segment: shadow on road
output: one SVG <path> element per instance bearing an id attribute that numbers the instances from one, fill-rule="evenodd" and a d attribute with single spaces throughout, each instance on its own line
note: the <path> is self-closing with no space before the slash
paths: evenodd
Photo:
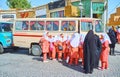
<path id="1" fill-rule="evenodd" d="M 84 73 L 83 67 L 82 66 L 80 61 L 78 65 L 73 65 L 75 64 L 71 65 L 70 66 L 67 62 L 66 64 L 66 61 L 57 61 L 60 63 L 64 66 L 74 70 L 80 72 Z"/>
<path id="2" fill-rule="evenodd" d="M 3 53 L 8 53 L 15 54 L 19 54 L 28 55 L 29 49 L 27 48 L 19 48 L 15 50 L 13 49 L 5 49 L 5 52 Z"/>
<path id="3" fill-rule="evenodd" d="M 43 61 L 42 57 L 38 56 L 33 57 L 35 58 L 31 58 L 34 60 L 39 61 Z"/>
<path id="4" fill-rule="evenodd" d="M 115 51 L 115 55 L 120 55 L 120 51 Z"/>

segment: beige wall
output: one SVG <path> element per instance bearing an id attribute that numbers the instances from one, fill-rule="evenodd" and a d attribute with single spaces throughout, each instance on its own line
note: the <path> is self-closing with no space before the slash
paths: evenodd
<path id="1" fill-rule="evenodd" d="M 71 2 L 79 1 L 81 0 L 71 0 Z"/>
<path id="2" fill-rule="evenodd" d="M 93 2 L 105 2 L 107 0 L 90 0 Z"/>

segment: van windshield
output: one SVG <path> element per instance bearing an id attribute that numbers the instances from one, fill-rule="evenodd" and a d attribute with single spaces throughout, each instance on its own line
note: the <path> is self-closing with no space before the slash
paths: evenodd
<path id="1" fill-rule="evenodd" d="M 11 23 L 0 23 L 0 28 L 1 26 L 0 31 L 1 32 L 8 32 L 12 31 L 13 24 Z"/>

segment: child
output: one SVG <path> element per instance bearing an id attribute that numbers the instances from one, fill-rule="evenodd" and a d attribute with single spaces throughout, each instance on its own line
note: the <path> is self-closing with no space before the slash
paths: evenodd
<path id="1" fill-rule="evenodd" d="M 70 42 L 71 37 L 69 36 L 67 36 L 67 40 L 65 41 L 66 47 L 65 52 L 64 50 L 64 55 L 63 56 L 64 60 L 67 60 L 67 57 L 69 57 L 69 54 Z M 67 63 L 69 61 L 68 59 Z"/>
<path id="2" fill-rule="evenodd" d="M 106 34 L 102 34 L 101 37 L 102 49 L 100 57 L 101 61 L 101 67 L 98 69 L 105 70 L 103 69 L 108 69 L 108 60 L 109 50 L 110 52 L 109 44 L 111 44 L 111 42 L 109 36 Z"/>
<path id="3" fill-rule="evenodd" d="M 43 62 L 48 62 L 47 59 L 47 53 L 49 53 L 49 39 L 48 35 L 49 37 L 49 32 L 45 32 L 43 36 L 40 41 L 41 41 L 41 45 L 43 54 Z"/>
<path id="4" fill-rule="evenodd" d="M 78 33 L 74 33 L 72 36 L 71 40 L 70 41 L 70 58 L 69 63 L 71 66 L 74 61 L 75 65 L 78 65 L 79 54 L 78 53 L 79 39 L 79 34 Z"/>
<path id="5" fill-rule="evenodd" d="M 50 44 L 50 56 L 52 60 L 57 60 L 55 59 L 56 57 L 56 37 L 52 36 L 54 37 L 51 37 Z"/>
<path id="6" fill-rule="evenodd" d="M 57 42 L 56 40 L 57 46 L 56 47 L 58 59 L 60 62 L 62 59 L 63 48 L 62 39 L 63 34 L 59 34 L 61 35 L 57 37 Z"/>

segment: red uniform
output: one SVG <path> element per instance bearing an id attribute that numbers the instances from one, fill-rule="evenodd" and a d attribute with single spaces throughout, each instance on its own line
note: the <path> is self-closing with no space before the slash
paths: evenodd
<path id="1" fill-rule="evenodd" d="M 108 61 L 109 49 L 110 51 L 109 46 L 109 42 L 106 40 L 102 45 L 102 51 L 100 56 L 101 64 L 101 68 L 103 69 L 107 69 L 108 67 Z"/>
<path id="2" fill-rule="evenodd" d="M 55 42 L 51 42 L 53 43 L 51 44 L 52 46 L 52 50 L 50 47 L 51 51 L 51 54 L 52 60 L 55 60 L 56 56 L 56 49 L 55 45 L 56 47 Z"/>
<path id="3" fill-rule="evenodd" d="M 67 45 L 65 40 L 62 44 L 63 48 L 63 59 L 66 60 L 67 56 Z"/>
<path id="4" fill-rule="evenodd" d="M 79 54 L 78 53 L 78 47 L 74 48 L 73 47 L 69 48 L 71 49 L 70 53 L 70 57 L 69 64 L 72 65 L 70 64 L 75 63 L 75 65 L 78 65 Z"/>
<path id="5" fill-rule="evenodd" d="M 41 41 L 42 45 L 41 44 L 43 55 L 43 61 L 46 61 L 47 57 L 47 53 L 49 53 L 49 41 L 47 41 L 44 37 L 40 39 L 42 40 Z"/>
<path id="6" fill-rule="evenodd" d="M 66 44 L 66 48 L 64 52 L 64 57 L 63 55 L 65 61 L 67 58 L 68 57 L 69 57 L 70 44 L 70 41 L 67 41 Z"/>
<path id="7" fill-rule="evenodd" d="M 83 53 L 83 42 L 80 46 L 79 44 L 79 49 L 78 54 L 79 52 L 79 58 L 82 59 L 82 66 L 84 64 Z"/>
<path id="8" fill-rule="evenodd" d="M 120 43 L 120 33 L 118 31 L 117 33 L 117 37 L 119 45 Z"/>
<path id="9" fill-rule="evenodd" d="M 70 57 L 69 64 L 72 64 L 74 61 L 75 65 L 78 65 L 79 55 L 78 50 L 79 52 L 79 43 L 80 41 L 79 40 L 80 38 L 78 33 L 74 33 L 72 36 L 72 37 L 70 41 Z"/>
<path id="10" fill-rule="evenodd" d="M 62 58 L 62 56 L 63 50 L 59 50 L 58 47 L 58 46 L 62 46 L 63 48 L 62 43 L 62 42 L 58 40 L 57 39 L 57 44 L 56 48 L 58 56 L 58 60 L 61 60 Z"/>

